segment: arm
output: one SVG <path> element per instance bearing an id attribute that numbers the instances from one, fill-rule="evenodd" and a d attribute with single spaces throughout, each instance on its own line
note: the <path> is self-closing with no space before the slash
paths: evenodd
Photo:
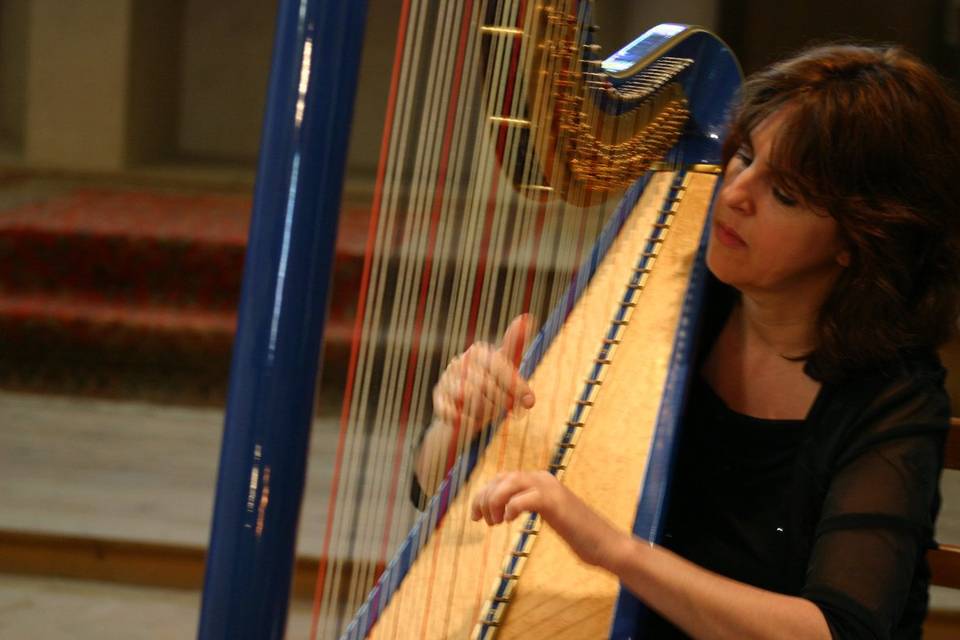
<path id="1" fill-rule="evenodd" d="M 861 413 L 861 423 L 832 466 L 828 490 L 813 535 L 802 598 L 785 596 L 749 586 L 709 572 L 669 552 L 617 530 L 546 472 L 509 474 L 496 479 L 475 496 L 472 515 L 493 524 L 517 517 L 523 511 L 538 511 L 584 561 L 610 570 L 638 597 L 694 637 L 790 637 L 889 638 L 895 630 L 918 634 L 923 610 L 912 600 L 926 584 L 915 582 L 915 568 L 931 540 L 932 520 L 949 412 L 942 386 L 914 377 L 877 395 L 871 407 Z"/>
<path id="2" fill-rule="evenodd" d="M 456 438 L 454 427 L 441 419 L 435 417 L 426 431 L 416 452 L 414 466 L 415 480 L 419 483 L 420 489 L 424 496 L 429 496 L 436 492 L 448 468 L 445 462 Z"/>
<path id="3" fill-rule="evenodd" d="M 770 592 L 728 579 L 694 565 L 671 552 L 616 529 L 546 472 L 516 472 L 500 476 L 480 491 L 473 501 L 472 517 L 478 521 L 482 516 L 490 525 L 512 520 L 525 511 L 537 511 L 585 562 L 607 569 L 616 575 L 626 587 L 653 609 L 695 638 L 754 638 L 827 639 L 831 637 L 825 618 L 818 607 L 808 600 Z"/>
<path id="4" fill-rule="evenodd" d="M 462 354 L 454 358 L 444 371 L 433 391 L 433 418 L 416 452 L 414 465 L 415 479 L 426 496 L 434 493 L 457 457 L 478 434 L 497 416 L 518 406 L 529 409 L 535 404 L 534 394 L 517 369 L 525 346 L 534 330 L 531 316 L 524 314 L 513 319 L 498 346 L 480 342 L 473 344 Z"/>
<path id="5" fill-rule="evenodd" d="M 606 568 L 614 573 L 628 589 L 654 609 L 695 638 L 750 638 L 829 639 L 831 635 L 822 612 L 815 604 L 803 598 L 763 590 L 710 572 L 661 547 L 651 545 L 633 536 L 627 536 L 618 546 Z"/>

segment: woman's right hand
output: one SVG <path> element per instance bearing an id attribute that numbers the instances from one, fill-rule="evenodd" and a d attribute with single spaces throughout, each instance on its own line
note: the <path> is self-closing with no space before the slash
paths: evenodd
<path id="1" fill-rule="evenodd" d="M 504 411 L 509 411 L 518 406 L 529 409 L 535 404 L 535 397 L 530 387 L 520 374 L 518 368 L 527 343 L 532 335 L 533 323 L 530 314 L 523 314 L 515 317 L 506 330 L 499 345 L 480 342 L 474 343 L 463 353 L 455 357 L 445 369 L 433 391 L 434 420 L 438 420 L 459 433 L 466 431 L 472 437 Z"/>
<path id="2" fill-rule="evenodd" d="M 433 391 L 433 420 L 418 448 L 414 467 L 421 495 L 431 495 L 436 491 L 442 479 L 453 463 L 461 447 L 504 411 L 508 411 L 517 406 L 528 408 L 534 406 L 535 398 L 529 386 L 519 373 L 518 367 L 526 345 L 532 334 L 533 324 L 530 315 L 524 314 L 515 318 L 506 330 L 499 346 L 476 342 L 463 353 L 454 358 L 441 375 Z"/>

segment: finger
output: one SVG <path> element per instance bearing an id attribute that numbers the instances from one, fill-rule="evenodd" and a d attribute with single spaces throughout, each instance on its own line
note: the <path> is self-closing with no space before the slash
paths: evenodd
<path id="1" fill-rule="evenodd" d="M 520 402 L 528 408 L 533 405 L 534 399 L 529 387 L 513 366 L 496 348 L 484 343 L 474 343 L 467 351 L 451 360 L 434 389 L 434 413 L 450 424 L 457 419 L 473 433 L 491 421 L 504 410 L 512 410 L 517 403 L 517 396 L 521 397 Z"/>
<path id="2" fill-rule="evenodd" d="M 498 524 L 504 521 L 504 514 L 506 506 L 516 495 L 535 489 L 531 484 L 529 474 L 518 472 L 505 475 L 501 481 L 491 488 L 486 500 L 487 507 L 494 524 Z"/>
<path id="3" fill-rule="evenodd" d="M 487 525 L 493 525 L 494 523 L 491 513 L 489 504 L 492 488 L 495 483 L 491 482 L 484 490 L 483 498 L 480 502 L 480 510 L 483 518 Z"/>
<path id="4" fill-rule="evenodd" d="M 491 354 L 486 364 L 487 369 L 493 381 L 495 381 L 500 391 L 507 396 L 509 404 L 508 408 L 512 408 L 518 402 L 527 408 L 532 407 L 535 401 L 533 393 L 527 382 L 520 374 L 512 362 L 499 350 Z"/>
<path id="5" fill-rule="evenodd" d="M 498 391 L 490 391 L 497 399 L 496 403 L 489 399 L 486 393 L 481 390 L 482 382 L 461 381 L 457 383 L 440 383 L 435 387 L 433 401 L 434 415 L 447 424 L 458 429 L 462 433 L 472 436 L 491 423 L 492 419 L 502 411 L 504 399 L 503 394 Z"/>
<path id="6" fill-rule="evenodd" d="M 478 418 L 488 422 L 512 410 L 519 402 L 503 388 L 502 382 L 497 380 L 494 375 L 487 370 L 471 381 L 471 398 L 477 406 L 482 406 L 485 413 L 481 416 L 474 414 Z M 484 403 L 478 402 L 481 396 Z"/>
<path id="7" fill-rule="evenodd" d="M 471 503 L 470 517 L 472 521 L 478 521 L 483 515 L 482 505 L 486 498 L 486 494 L 489 486 L 489 484 L 483 487 L 474 497 Z"/>
<path id="8" fill-rule="evenodd" d="M 447 424 L 451 426 L 455 426 L 466 427 L 468 423 L 472 423 L 472 419 L 469 414 L 465 412 L 461 402 L 459 402 L 456 394 L 444 389 L 439 384 L 434 391 L 433 403 L 434 407 L 434 415 Z"/>
<path id="9" fill-rule="evenodd" d="M 482 486 L 474 496 L 471 502 L 470 511 L 471 520 L 476 521 L 485 518 L 486 504 L 491 486 L 496 480 L 492 480 Z"/>
<path id="10" fill-rule="evenodd" d="M 533 336 L 534 326 L 532 315 L 528 313 L 524 313 L 515 317 L 505 331 L 499 347 L 500 352 L 515 366 L 519 366 L 524 352 Z"/>
<path id="11" fill-rule="evenodd" d="M 484 391 L 493 402 L 508 409 L 512 409 L 518 400 L 528 408 L 533 404 L 534 398 L 529 386 L 514 365 L 501 350 L 482 343 L 475 343 L 464 355 L 461 375 L 473 381 L 482 382 Z"/>
<path id="12" fill-rule="evenodd" d="M 518 516 L 525 512 L 535 512 L 540 510 L 540 504 L 542 500 L 542 493 L 536 488 L 531 488 L 513 495 L 505 505 L 503 517 L 505 521 L 511 522 Z"/>
<path id="13" fill-rule="evenodd" d="M 465 402 L 461 409 L 464 419 L 462 424 L 466 427 L 468 422 L 473 430 L 478 430 L 489 424 L 491 420 L 499 411 L 499 406 L 491 401 L 480 391 L 476 387 L 471 385 L 471 390 L 465 393 Z"/>
<path id="14" fill-rule="evenodd" d="M 514 364 L 501 349 L 482 342 L 472 344 L 457 362 L 458 368 L 447 367 L 450 374 L 459 374 L 459 380 L 468 380 L 478 385 L 480 389 L 497 408 L 513 409 L 518 402 L 527 408 L 532 407 L 535 399 L 527 383 L 519 373 Z M 450 380 L 455 376 L 444 373 L 444 379 Z M 517 325 L 517 321 L 529 316 L 520 316 L 511 326 Z M 499 411 L 495 411 L 487 419 L 492 419 Z M 518 333 L 514 328 L 513 333 Z"/>
<path id="15" fill-rule="evenodd" d="M 503 359 L 493 347 L 478 343 L 471 347 L 465 355 L 463 367 L 461 373 L 461 381 L 470 385 L 469 393 L 479 392 L 494 406 L 492 411 L 483 417 L 489 420 L 498 414 L 502 408 L 511 409 L 515 401 L 505 390 L 513 376 L 513 370 L 509 365 L 505 366 L 501 363 Z M 507 381 L 497 379 L 506 375 Z M 468 392 L 464 390 L 464 398 L 468 397 Z"/>
<path id="16" fill-rule="evenodd" d="M 435 408 L 435 413 L 439 411 L 439 404 L 451 405 L 455 404 L 460 380 L 462 376 L 461 371 L 463 358 L 462 354 L 453 358 L 444 370 L 433 389 L 433 397 Z"/>
<path id="17" fill-rule="evenodd" d="M 461 371 L 454 375 L 444 375 L 434 389 L 434 398 L 435 412 L 445 412 L 445 417 L 456 417 L 450 414 L 451 410 L 458 414 L 481 420 L 492 414 L 492 410 L 487 410 L 482 399 L 486 394 L 483 390 L 483 385 L 493 383 L 485 383 L 482 376 L 478 373 L 468 374 L 470 367 L 463 367 Z"/>
<path id="18" fill-rule="evenodd" d="M 496 523 L 494 519 L 490 504 L 492 495 L 502 483 L 504 477 L 498 474 L 484 485 L 475 496 L 471 504 L 470 516 L 473 521 L 483 518 L 488 525 L 492 525 Z"/>
<path id="19" fill-rule="evenodd" d="M 532 314 L 526 313 L 514 318 L 506 330 L 500 344 L 499 353 L 512 365 L 511 370 L 513 374 L 509 380 L 510 389 L 506 389 L 511 396 L 520 398 L 523 405 L 527 408 L 531 408 L 535 402 L 534 395 L 516 369 L 520 365 L 523 354 L 535 334 L 535 324 Z"/>

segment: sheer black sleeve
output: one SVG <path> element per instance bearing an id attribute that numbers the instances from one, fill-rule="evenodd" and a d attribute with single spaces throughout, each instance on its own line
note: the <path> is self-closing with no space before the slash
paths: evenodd
<path id="1" fill-rule="evenodd" d="M 943 449 L 949 422 L 949 404 L 940 379 L 932 375 L 916 375 L 891 386 L 873 401 L 839 452 L 818 524 L 802 595 L 817 604 L 824 614 L 834 638 L 897 638 L 896 630 L 915 583 L 914 571 L 926 571 L 924 553 L 932 543 L 933 522 L 939 503 L 938 485 L 942 465 Z"/>

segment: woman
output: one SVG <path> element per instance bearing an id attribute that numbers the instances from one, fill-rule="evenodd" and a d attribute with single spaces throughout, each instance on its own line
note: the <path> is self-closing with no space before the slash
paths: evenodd
<path id="1" fill-rule="evenodd" d="M 699 371 L 686 417 L 663 546 L 652 545 L 612 526 L 545 471 L 502 474 L 477 494 L 472 516 L 493 525 L 537 510 L 584 561 L 608 569 L 663 619 L 655 621 L 653 638 L 683 633 L 699 638 L 920 637 L 929 575 L 924 559 L 939 504 L 938 485 L 950 409 L 935 348 L 950 337 L 960 310 L 960 154 L 960 109 L 933 72 L 901 49 L 838 45 L 809 50 L 759 73 L 745 83 L 725 149 L 726 175 L 714 209 L 707 264 L 717 282 L 709 295 Z M 476 430 L 498 406 L 532 405 L 535 399 L 513 368 L 511 354 L 528 329 L 522 317 L 509 328 L 501 350 L 477 345 L 445 371 L 434 393 L 436 420 L 427 432 L 418 463 L 418 477 L 428 478 L 429 461 L 446 451 L 455 419 Z M 470 363 L 469 382 L 462 384 L 464 363 Z"/>

